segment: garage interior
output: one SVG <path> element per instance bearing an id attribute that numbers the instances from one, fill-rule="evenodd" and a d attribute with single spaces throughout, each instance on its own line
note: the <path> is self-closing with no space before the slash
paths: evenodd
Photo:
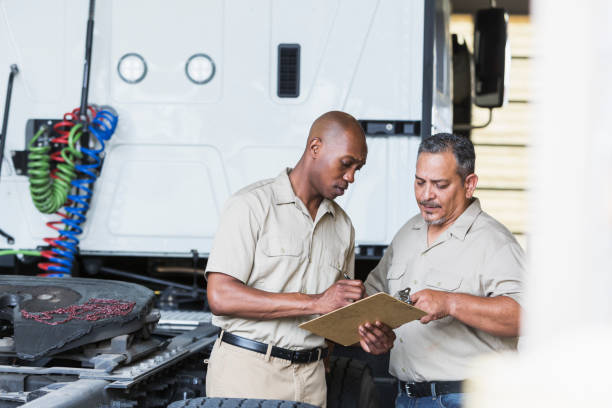
<path id="1" fill-rule="evenodd" d="M 339 109 L 354 115 L 364 130 L 368 144 L 368 163 L 338 203 L 349 214 L 355 227 L 355 277 L 363 281 L 379 262 L 396 231 L 419 210 L 412 191 L 416 153 L 420 139 L 445 130 L 469 137 L 476 150 L 477 195 L 485 211 L 506 226 L 527 254 L 527 268 L 518 353 L 482 355 L 465 384 L 465 407 L 560 406 L 605 405 L 612 380 L 604 371 L 610 361 L 612 262 L 612 143 L 604 120 L 612 104 L 612 87 L 606 71 L 612 54 L 612 6 L 600 0 L 584 4 L 560 4 L 551 0 L 414 0 L 312 1 L 195 1 L 97 0 L 0 0 L 0 107 L 4 107 L 0 148 L 0 407 L 207 407 L 206 402 L 206 364 L 218 335 L 206 297 L 205 269 L 225 201 L 239 189 L 297 163 L 310 123 L 324 111 Z M 397 379 L 389 374 L 389 354 L 374 357 L 357 346 L 334 346 L 327 373 L 328 407 L 393 407 L 398 390 Z M 502 107 L 477 106 L 474 48 L 476 13 L 491 8 L 504 9 L 508 17 Z M 42 182 L 31 165 L 54 169 Z M 51 200 L 36 188 L 47 181 Z M 225 402 L 225 407 L 251 406 L 246 402 Z M 71 177 L 63 188 L 58 178 Z"/>

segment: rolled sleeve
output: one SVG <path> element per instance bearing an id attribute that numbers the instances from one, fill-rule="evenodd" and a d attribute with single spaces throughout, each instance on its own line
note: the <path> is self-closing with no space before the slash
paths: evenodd
<path id="1" fill-rule="evenodd" d="M 490 256 L 485 265 L 484 273 L 481 277 L 481 283 L 485 296 L 491 297 L 500 296 L 507 296 L 515 300 L 520 305 L 522 305 L 523 279 L 525 267 L 524 262 L 524 254 L 522 249 L 518 243 L 512 242 L 503 246 Z"/>
<path id="2" fill-rule="evenodd" d="M 226 274 L 247 283 L 252 270 L 255 254 L 259 225 L 252 207 L 244 196 L 237 196 L 230 199 L 226 205 L 223 212 L 208 261 L 206 269 L 206 275 L 210 272 L 217 272 Z"/>

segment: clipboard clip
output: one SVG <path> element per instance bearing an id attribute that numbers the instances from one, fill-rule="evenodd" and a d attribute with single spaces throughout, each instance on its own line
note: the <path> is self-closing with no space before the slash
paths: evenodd
<path id="1" fill-rule="evenodd" d="M 409 304 L 412 305 L 413 303 L 410 298 L 410 293 L 411 289 L 410 287 L 406 287 L 406 288 L 397 292 L 394 297 L 401 301 Z"/>

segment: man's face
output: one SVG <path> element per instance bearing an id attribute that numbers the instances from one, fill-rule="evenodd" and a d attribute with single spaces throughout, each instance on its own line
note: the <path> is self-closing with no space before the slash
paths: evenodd
<path id="1" fill-rule="evenodd" d="M 450 224 L 456 220 L 468 206 L 473 190 L 471 183 L 476 176 L 472 174 L 463 182 L 457 171 L 457 162 L 451 150 L 439 153 L 422 153 L 418 156 L 415 179 L 415 195 L 419 208 L 424 219 L 429 225 L 439 225 Z"/>
<path id="2" fill-rule="evenodd" d="M 353 134 L 349 131 L 344 131 L 344 135 L 339 135 L 333 138 L 327 138 L 327 142 L 320 146 L 321 151 L 317 160 L 317 172 L 318 176 L 317 189 L 323 197 L 332 200 L 341 195 L 343 195 L 349 184 L 354 182 L 356 173 L 365 163 L 367 155 L 367 147 L 363 137 Z"/>

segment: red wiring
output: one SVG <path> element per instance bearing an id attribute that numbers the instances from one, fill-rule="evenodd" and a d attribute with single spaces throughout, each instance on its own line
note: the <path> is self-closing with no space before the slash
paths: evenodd
<path id="1" fill-rule="evenodd" d="M 52 139 L 51 142 L 57 144 L 63 144 L 67 145 L 69 136 L 70 130 L 76 123 L 66 120 L 62 121 L 57 123 L 53 126 L 53 130 L 61 136 L 59 136 Z M 64 158 L 61 155 L 61 148 L 60 148 L 50 154 L 50 160 L 57 162 L 65 162 Z M 59 178 L 56 175 L 57 169 L 53 169 L 50 176 L 55 179 Z M 68 115 L 73 115 L 70 113 L 64 114 L 64 119 Z"/>
<path id="2" fill-rule="evenodd" d="M 89 122 L 97 113 L 97 112 L 92 106 L 88 106 L 87 109 L 87 122 Z M 78 119 L 80 114 L 80 108 L 78 107 L 74 109 L 69 113 L 73 116 L 71 117 Z"/>
<path id="3" fill-rule="evenodd" d="M 75 124 L 74 122 L 66 120 L 57 123 L 53 126 L 53 130 L 61 136 L 52 139 L 53 144 L 54 143 L 68 144 L 68 137 L 71 129 Z"/>
<path id="4" fill-rule="evenodd" d="M 81 305 L 74 305 L 41 312 L 29 312 L 23 309 L 21 310 L 21 314 L 24 319 L 32 319 L 40 323 L 54 326 L 74 320 L 94 321 L 111 318 L 117 316 L 125 316 L 131 313 L 136 303 L 113 299 L 108 299 L 92 298 Z"/>

